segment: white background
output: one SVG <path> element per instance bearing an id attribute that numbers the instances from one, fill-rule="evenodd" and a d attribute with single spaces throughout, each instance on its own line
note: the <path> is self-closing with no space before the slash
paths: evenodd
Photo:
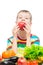
<path id="1" fill-rule="evenodd" d="M 11 35 L 12 37 L 12 29 L 14 25 L 16 20 L 16 16 L 18 12 L 19 11 L 23 9 L 29 10 L 31 13 L 33 18 L 32 19 L 32 29 L 31 29 L 33 34 L 36 34 L 40 39 L 40 45 L 43 45 L 43 0 L 0 0 L 0 54 L 4 51 L 6 50 L 7 44 L 7 40 Z"/>

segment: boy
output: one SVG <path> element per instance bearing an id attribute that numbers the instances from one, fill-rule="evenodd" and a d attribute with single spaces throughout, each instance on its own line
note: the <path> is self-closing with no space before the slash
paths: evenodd
<path id="1" fill-rule="evenodd" d="M 23 55 L 23 51 L 25 46 L 30 46 L 32 44 L 38 44 L 39 45 L 40 44 L 39 39 L 37 36 L 31 34 L 31 30 L 32 20 L 32 16 L 30 12 L 26 10 L 22 10 L 18 12 L 16 20 L 16 25 L 14 27 L 12 33 L 13 31 L 13 36 L 8 39 L 8 42 L 7 47 L 8 45 L 7 50 L 9 49 L 13 49 L 19 56 L 21 56 Z M 18 27 L 18 23 L 21 21 L 26 23 L 25 27 L 22 28 L 25 30 L 20 30 L 19 25 Z"/>

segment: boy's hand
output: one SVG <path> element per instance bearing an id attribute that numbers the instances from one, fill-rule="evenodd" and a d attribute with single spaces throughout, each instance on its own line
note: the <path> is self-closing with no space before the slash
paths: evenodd
<path id="1" fill-rule="evenodd" d="M 29 36 L 31 32 L 31 27 L 29 23 L 26 23 L 25 27 L 23 28 L 26 32 L 26 35 Z"/>
<path id="2" fill-rule="evenodd" d="M 17 33 L 20 28 L 19 28 L 18 24 L 16 25 L 15 25 L 12 31 L 14 37 L 17 36 Z"/>
<path id="3" fill-rule="evenodd" d="M 30 24 L 26 23 L 25 27 L 23 28 L 26 32 L 26 35 L 27 39 L 26 46 L 30 46 L 31 44 L 30 38 L 31 28 Z"/>
<path id="4" fill-rule="evenodd" d="M 19 30 L 19 26 L 16 24 L 13 29 L 12 32 L 14 37 L 13 42 L 12 49 L 13 49 L 16 54 L 17 52 L 17 43 L 16 39 L 17 37 L 17 33 Z"/>

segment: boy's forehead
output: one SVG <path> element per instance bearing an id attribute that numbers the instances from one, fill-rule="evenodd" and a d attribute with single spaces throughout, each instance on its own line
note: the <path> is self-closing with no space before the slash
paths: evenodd
<path id="1" fill-rule="evenodd" d="M 21 12 L 17 14 L 19 15 L 17 16 L 26 16 L 30 17 L 30 16 L 29 12 Z"/>

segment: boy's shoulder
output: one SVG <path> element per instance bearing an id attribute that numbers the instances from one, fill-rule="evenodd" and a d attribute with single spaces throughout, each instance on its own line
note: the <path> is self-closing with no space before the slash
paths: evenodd
<path id="1" fill-rule="evenodd" d="M 38 39 L 40 38 L 36 35 L 32 34 L 30 35 L 32 39 Z"/>
<path id="2" fill-rule="evenodd" d="M 31 34 L 31 43 L 37 44 L 40 45 L 40 40 L 38 36 L 33 34 Z"/>

